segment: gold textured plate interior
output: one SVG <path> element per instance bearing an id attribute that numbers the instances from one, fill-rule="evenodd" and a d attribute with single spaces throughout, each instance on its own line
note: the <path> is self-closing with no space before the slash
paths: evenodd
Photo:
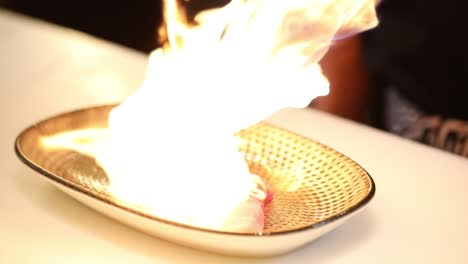
<path id="1" fill-rule="evenodd" d="M 321 226 L 352 213 L 368 203 L 375 193 L 375 187 L 372 179 L 365 170 L 353 161 L 335 150 L 317 142 L 265 123 L 261 123 L 238 133 L 243 140 L 239 150 L 244 154 L 251 171 L 264 179 L 275 194 L 266 209 L 266 222 L 263 235 L 272 235 Z M 160 221 L 190 228 L 194 227 L 185 226 L 152 216 L 110 194 L 108 190 L 109 181 L 105 173 L 96 163 L 94 158 L 71 149 L 52 149 L 40 143 L 42 138 L 65 132 L 92 128 L 105 129 L 109 112 L 114 106 L 101 106 L 63 114 L 41 122 L 27 129 L 19 135 L 16 144 L 16 151 L 20 159 L 32 168 L 53 181 L 125 210 Z M 83 143 L 100 139 L 83 137 L 71 139 Z M 205 230 L 212 233 L 219 231 Z"/>

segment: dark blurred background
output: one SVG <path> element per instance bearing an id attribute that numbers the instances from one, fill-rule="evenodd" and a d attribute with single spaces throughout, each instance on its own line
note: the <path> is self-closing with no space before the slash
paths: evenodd
<path id="1" fill-rule="evenodd" d="M 0 0 L 0 6 L 11 10 L 44 20 L 88 33 L 95 36 L 147 53 L 156 48 L 158 44 L 157 31 L 162 19 L 162 7 L 161 0 L 142 0 L 136 1 L 120 0 L 18 0 Z M 187 8 L 191 14 L 207 8 L 226 4 L 228 0 L 180 0 Z"/>
<path id="2" fill-rule="evenodd" d="M 101 38 L 127 46 L 144 52 L 148 52 L 155 48 L 157 43 L 157 27 L 161 21 L 161 5 L 159 0 L 142 0 L 138 1 L 118 0 L 107 1 L 105 0 L 82 0 L 78 1 L 74 0 L 0 0 L 0 5 L 9 9 L 31 16 L 91 34 Z"/>

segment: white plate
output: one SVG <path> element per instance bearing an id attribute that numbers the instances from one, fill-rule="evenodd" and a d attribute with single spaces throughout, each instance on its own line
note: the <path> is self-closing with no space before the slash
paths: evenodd
<path id="1" fill-rule="evenodd" d="M 335 150 L 314 141 L 264 123 L 240 132 L 239 136 L 243 139 L 241 147 L 251 170 L 267 181 L 274 193 L 273 199 L 267 207 L 265 229 L 262 235 L 241 233 L 223 232 L 194 227 L 159 218 L 144 211 L 109 193 L 107 188 L 109 183 L 106 173 L 96 164 L 94 158 L 72 149 L 51 149 L 41 143 L 41 139 L 62 133 L 92 128 L 106 129 L 109 111 L 115 106 L 100 106 L 63 114 L 38 123 L 23 131 L 18 137 L 16 143 L 16 153 L 23 162 L 51 182 L 61 190 L 97 211 L 138 229 L 164 239 L 191 247 L 223 254 L 250 256 L 268 256 L 282 254 L 297 248 L 319 237 L 340 225 L 363 208 L 374 197 L 375 185 L 372 179 L 365 170 L 353 161 Z M 92 143 L 100 138 L 90 138 L 88 134 L 80 138 L 69 139 Z"/>

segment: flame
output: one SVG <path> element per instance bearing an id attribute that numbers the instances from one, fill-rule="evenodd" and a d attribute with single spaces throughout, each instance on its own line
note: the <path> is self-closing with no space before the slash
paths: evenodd
<path id="1" fill-rule="evenodd" d="M 96 157 L 110 177 L 112 192 L 120 198 L 143 206 L 159 217 L 190 225 L 211 229 L 240 232 L 261 232 L 264 224 L 263 206 L 269 192 L 257 177 L 250 174 L 242 156 L 237 151 L 237 139 L 233 136 L 236 131 L 254 124 L 274 112 L 285 107 L 306 107 L 313 98 L 328 94 L 328 82 L 323 75 L 318 63 L 333 41 L 376 26 L 375 0 L 233 0 L 224 7 L 201 12 L 191 21 L 185 14 L 181 2 L 172 0 L 164 0 L 164 6 L 167 43 L 163 48 L 155 50 L 150 56 L 146 78 L 140 89 L 113 111 L 109 120 L 110 140 L 105 152 L 99 151 Z"/>

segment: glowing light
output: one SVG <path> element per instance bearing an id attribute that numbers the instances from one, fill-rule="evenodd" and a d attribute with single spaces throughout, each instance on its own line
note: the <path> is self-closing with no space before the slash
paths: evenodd
<path id="1" fill-rule="evenodd" d="M 88 128 L 90 129 L 85 129 L 68 132 L 59 133 L 48 137 L 44 137 L 41 139 L 41 143 L 50 149 L 72 149 L 79 152 L 92 157 L 100 156 L 102 151 L 106 150 L 109 137 L 109 130 L 102 128 Z"/>
<path id="2" fill-rule="evenodd" d="M 223 8 L 204 11 L 195 17 L 195 23 L 188 23 L 177 1 L 165 0 L 164 4 L 168 42 L 166 46 L 153 52 L 150 57 L 146 79 L 140 89 L 112 112 L 109 121 L 109 142 L 104 151 L 98 151 L 96 157 L 110 177 L 112 192 L 120 198 L 143 206 L 158 216 L 182 223 L 211 229 L 240 232 L 261 232 L 264 224 L 264 201 L 268 194 L 261 180 L 250 174 L 241 155 L 236 152 L 237 144 L 234 133 L 261 120 L 273 112 L 285 107 L 306 107 L 313 98 L 328 94 L 328 82 L 322 73 L 318 63 L 333 41 L 370 28 L 377 24 L 374 0 L 234 0 Z"/>

